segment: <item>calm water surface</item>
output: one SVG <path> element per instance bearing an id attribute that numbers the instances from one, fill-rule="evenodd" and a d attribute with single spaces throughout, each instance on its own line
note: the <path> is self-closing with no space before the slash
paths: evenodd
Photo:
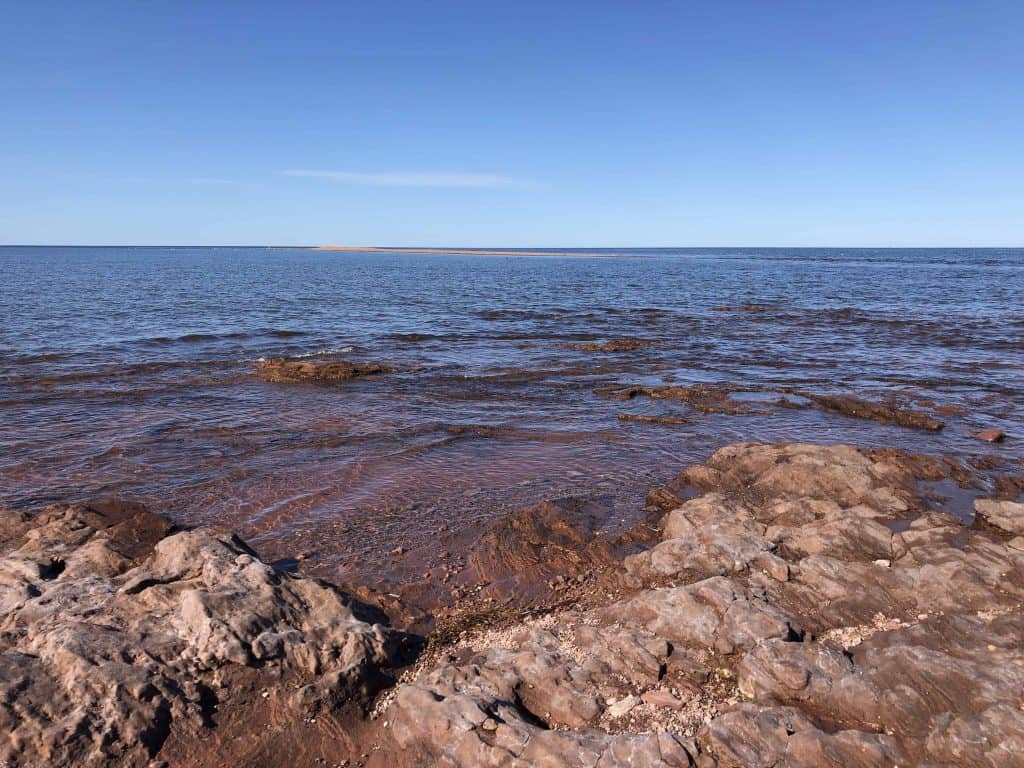
<path id="1" fill-rule="evenodd" d="M 801 440 L 901 447 L 969 459 L 993 453 L 1019 474 L 1024 451 L 1024 250 L 939 250 L 705 249 L 617 251 L 601 256 L 523 257 L 338 253 L 294 249 L 216 248 L 0 248 L 0 505 L 19 507 L 111 496 L 139 499 L 185 524 L 214 523 L 237 529 L 271 557 L 311 551 L 314 571 L 347 575 L 396 572 L 383 554 L 399 543 L 412 548 L 429 546 L 439 525 L 471 525 L 542 498 L 575 494 L 605 499 L 611 528 L 631 521 L 647 489 L 726 443 L 742 440 Z M 938 435 L 807 411 L 739 416 L 693 414 L 683 403 L 638 398 L 624 403 L 593 393 L 611 384 L 719 382 L 779 386 L 958 407 Z M 320 354 L 392 363 L 400 373 L 330 386 L 267 384 L 253 375 L 259 357 Z M 566 347 L 575 341 L 646 338 L 652 346 L 624 353 L 594 353 Z M 694 423 L 678 426 L 619 421 L 620 412 L 690 417 Z M 972 439 L 970 433 L 993 425 L 1008 430 L 1008 440 L 995 448 Z M 755 303 L 760 311 L 722 309 Z"/>

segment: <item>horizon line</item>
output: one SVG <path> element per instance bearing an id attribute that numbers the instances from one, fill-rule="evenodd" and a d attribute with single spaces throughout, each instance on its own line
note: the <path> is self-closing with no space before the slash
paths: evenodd
<path id="1" fill-rule="evenodd" d="M 967 249 L 988 250 L 1024 250 L 1024 245 L 855 245 L 810 245 L 732 244 L 664 245 L 639 245 L 532 246 L 509 245 L 486 246 L 468 245 L 349 245 L 250 243 L 67 243 L 38 243 L 0 243 L 0 248 L 28 247 L 33 248 L 251 248 L 317 250 L 329 252 L 356 252 L 360 251 L 449 253 L 455 251 L 469 251 L 476 252 L 497 250 L 515 252 L 529 251 L 562 252 L 590 250 L 688 250 L 705 248 L 714 249 L 747 249 L 751 248 L 780 249 L 788 248 L 799 249 L 919 250 Z"/>

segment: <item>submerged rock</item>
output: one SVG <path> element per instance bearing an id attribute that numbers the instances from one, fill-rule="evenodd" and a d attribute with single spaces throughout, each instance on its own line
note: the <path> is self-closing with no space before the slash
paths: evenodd
<path id="1" fill-rule="evenodd" d="M 936 431 L 942 430 L 945 424 L 922 411 L 910 408 L 868 401 L 851 395 L 821 395 L 798 391 L 799 395 L 806 398 L 825 410 L 851 417 L 872 420 L 882 424 L 895 424 L 901 426 Z"/>
<path id="2" fill-rule="evenodd" d="M 537 594 L 553 578 L 573 579 L 592 572 L 596 568 L 615 562 L 609 542 L 595 535 L 605 520 L 607 509 L 601 505 L 586 499 L 567 498 L 553 501 L 544 501 L 501 518 L 468 549 L 467 563 L 472 582 L 487 582 L 491 593 L 512 597 L 514 601 Z"/>
<path id="3" fill-rule="evenodd" d="M 627 400 L 642 396 L 657 400 L 672 400 L 682 402 L 698 413 L 734 415 L 770 414 L 783 410 L 815 408 L 849 417 L 872 420 L 884 425 L 892 425 L 936 431 L 944 429 L 944 423 L 924 411 L 905 406 L 869 401 L 850 395 L 825 395 L 786 387 L 778 388 L 747 385 L 715 384 L 700 383 L 692 385 L 606 387 L 595 390 L 595 394 L 616 399 Z"/>
<path id="4" fill-rule="evenodd" d="M 586 342 L 574 343 L 567 345 L 570 348 L 585 351 L 610 352 L 618 352 L 631 351 L 651 346 L 654 341 L 643 339 L 632 338 L 628 339 L 620 339 L 607 341 L 602 343 L 598 342 Z"/>
<path id="5" fill-rule="evenodd" d="M 596 390 L 597 394 L 619 399 L 627 400 L 644 395 L 653 399 L 662 399 L 680 401 L 699 413 L 747 414 L 760 412 L 750 403 L 734 399 L 731 394 L 740 390 L 736 388 L 705 384 L 699 384 L 690 386 L 649 386 L 615 387 Z"/>
<path id="6" fill-rule="evenodd" d="M 260 377 L 269 382 L 277 383 L 288 382 L 332 382 L 345 381 L 360 377 L 394 372 L 393 368 L 377 363 L 354 363 L 342 360 L 322 360 L 271 358 L 257 362 L 257 372 Z"/>
<path id="7" fill-rule="evenodd" d="M 660 416 L 645 415 L 641 414 L 618 413 L 618 420 L 625 421 L 670 425 L 675 426 L 680 425 L 691 424 L 692 420 L 678 417 Z"/>

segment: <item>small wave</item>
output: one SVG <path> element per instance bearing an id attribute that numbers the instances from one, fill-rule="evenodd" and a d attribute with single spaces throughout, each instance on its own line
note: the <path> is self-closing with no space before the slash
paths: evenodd
<path id="1" fill-rule="evenodd" d="M 276 358 L 285 357 L 288 359 L 305 359 L 340 354 L 344 354 L 351 353 L 357 349 L 353 344 L 341 347 L 337 347 L 325 348 L 308 352 L 284 355 L 272 355 Z M 264 362 L 269 358 L 264 355 L 250 360 L 244 358 L 242 362 Z"/>
<path id="2" fill-rule="evenodd" d="M 186 342 L 194 342 L 215 340 L 219 338 L 236 338 L 245 337 L 249 334 L 232 333 L 219 335 L 210 333 L 193 333 L 183 335 L 171 341 Z"/>
<path id="3" fill-rule="evenodd" d="M 538 319 L 554 319 L 560 317 L 559 313 L 530 310 L 507 309 L 492 309 L 479 311 L 476 315 L 482 319 L 492 321 L 506 319 L 515 320 Z"/>
<path id="4" fill-rule="evenodd" d="M 326 348 L 301 354 L 292 355 L 289 357 L 300 359 L 336 354 L 343 354 L 353 352 L 356 348 L 352 345 L 348 345 L 341 347 Z M 260 358 L 262 361 L 264 358 Z"/>
<path id="5" fill-rule="evenodd" d="M 389 340 L 414 343 L 424 341 L 444 340 L 447 337 L 439 335 L 426 333 L 392 333 L 385 336 Z"/>
<path id="6" fill-rule="evenodd" d="M 160 345 L 183 343 L 194 343 L 223 340 L 240 340 L 264 337 L 283 338 L 290 338 L 308 335 L 305 331 L 286 329 L 260 329 L 253 331 L 235 331 L 222 333 L 206 332 L 192 332 L 176 336 L 161 336 L 132 340 L 126 343 L 132 343 Z"/>
<path id="7" fill-rule="evenodd" d="M 64 353 L 53 352 L 32 354 L 21 354 L 15 353 L 9 354 L 5 351 L 0 353 L 0 360 L 4 360 L 12 363 L 27 364 L 43 362 L 55 362 L 63 359 L 68 356 Z"/>
<path id="8" fill-rule="evenodd" d="M 9 376 L 9 381 L 17 385 L 33 388 L 103 380 L 120 381 L 130 377 L 154 374 L 158 374 L 187 369 L 204 370 L 220 368 L 229 368 L 245 360 L 173 360 L 171 361 L 155 361 L 125 364 L 107 364 L 87 367 L 72 371 L 60 372 L 47 376 L 41 376 L 29 373 Z"/>
<path id="9" fill-rule="evenodd" d="M 130 340 L 124 343 L 135 343 L 147 345 L 162 345 L 182 343 L 192 343 L 225 339 L 248 338 L 250 334 L 238 332 L 222 334 L 209 333 L 203 332 L 196 332 L 175 336 L 161 336 Z"/>

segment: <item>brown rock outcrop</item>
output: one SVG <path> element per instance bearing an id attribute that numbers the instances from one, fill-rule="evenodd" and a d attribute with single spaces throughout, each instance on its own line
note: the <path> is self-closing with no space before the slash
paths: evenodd
<path id="1" fill-rule="evenodd" d="M 345 381 L 360 377 L 394 372 L 393 368 L 377 363 L 355 363 L 342 360 L 326 360 L 271 358 L 257 362 L 257 373 L 264 380 L 275 383 L 314 382 L 324 383 Z"/>
<path id="2" fill-rule="evenodd" d="M 984 499 L 979 499 L 974 502 L 974 507 L 977 514 L 988 523 L 1009 533 L 1020 535 L 1024 535 L 1024 504 L 1006 500 Z"/>
<path id="3" fill-rule="evenodd" d="M 380 759 L 401 764 L 613 766 L 641 765 L 754 766 L 861 766 L 926 765 L 1002 768 L 1017 765 L 1024 746 L 1024 547 L 927 509 L 915 490 L 918 477 L 931 476 L 942 467 L 893 452 L 864 452 L 843 446 L 741 444 L 717 451 L 705 465 L 684 472 L 685 483 L 705 489 L 705 495 L 681 503 L 664 518 L 661 543 L 626 559 L 620 576 L 631 592 L 602 606 L 543 617 L 518 631 L 491 631 L 459 643 L 458 650 L 399 688 L 383 716 L 390 724 Z"/>
<path id="4" fill-rule="evenodd" d="M 764 414 L 777 412 L 781 409 L 798 409 L 815 408 L 853 418 L 872 420 L 882 424 L 937 431 L 944 429 L 944 423 L 926 412 L 903 405 L 869 401 L 847 394 L 827 395 L 789 388 L 774 388 L 757 386 L 701 383 L 687 386 L 681 385 L 606 387 L 595 390 L 595 394 L 616 399 L 631 399 L 642 396 L 658 400 L 672 400 L 682 402 L 698 413 L 735 415 Z"/>
<path id="5" fill-rule="evenodd" d="M 390 630 L 359 620 L 348 597 L 327 584 L 282 573 L 265 564 L 239 539 L 206 530 L 172 532 L 166 521 L 135 504 L 53 507 L 36 516 L 2 512 L 4 536 L 0 568 L 0 762 L 12 766 L 144 766 L 160 751 L 174 728 L 202 732 L 212 725 L 211 701 L 230 698 L 229 680 L 233 669 L 251 670 L 254 680 L 276 690 L 298 720 L 308 711 L 363 701 L 381 684 L 380 668 L 391 661 L 396 647 Z"/>
<path id="6" fill-rule="evenodd" d="M 991 443 L 1001 442 L 1005 437 L 1005 433 L 1002 429 L 994 428 L 981 431 L 974 435 L 977 439 Z"/>
<path id="7" fill-rule="evenodd" d="M 618 352 L 631 351 L 651 346 L 653 342 L 649 340 L 634 338 L 627 339 L 619 339 L 602 342 L 584 342 L 574 343 L 567 345 L 570 348 L 585 351 L 608 352 Z"/>
<path id="8" fill-rule="evenodd" d="M 636 386 L 621 388 L 608 388 L 597 390 L 597 394 L 624 400 L 632 399 L 639 396 L 645 396 L 654 399 L 662 399 L 680 401 L 699 413 L 723 413 L 732 415 L 754 413 L 759 411 L 754 405 L 731 397 L 732 392 L 740 391 L 736 388 L 707 384 L 699 384 L 690 386 Z"/>
<path id="9" fill-rule="evenodd" d="M 0 733 L 0 761 L 22 768 L 46 765 L 147 765 L 154 758 L 176 765 L 275 764 L 284 753 L 314 763 L 313 743 L 377 768 L 425 766 L 695 766 L 709 768 L 929 765 L 947 768 L 1012 768 L 1024 751 L 1024 538 L 1018 527 L 1024 506 L 1008 500 L 978 499 L 979 524 L 968 525 L 930 508 L 918 491 L 919 480 L 967 479 L 958 465 L 894 451 L 864 451 L 846 446 L 737 444 L 684 471 L 670 489 L 651 495 L 649 510 L 665 509 L 658 542 L 619 561 L 615 544 L 601 537 L 602 510 L 579 501 L 541 504 L 510 516 L 477 540 L 467 553 L 466 578 L 491 582 L 501 595 L 527 594 L 551 576 L 594 584 L 584 600 L 559 602 L 556 610 L 507 611 L 520 621 L 457 632 L 378 700 L 368 723 L 362 718 L 398 655 L 399 634 L 362 619 L 364 609 L 332 586 L 274 571 L 238 539 L 205 530 L 178 532 L 137 505 L 55 507 L 37 515 L 4 512 L 0 533 Z M 237 703 L 263 687 L 271 715 Z M 181 747 L 198 734 L 220 750 Z M 275 750 L 265 747 L 270 734 L 283 734 Z"/>
<path id="10" fill-rule="evenodd" d="M 808 399 L 824 410 L 855 418 L 868 419 L 883 424 L 894 424 L 907 427 L 936 431 L 943 429 L 945 423 L 919 410 L 863 400 L 851 395 L 822 395 L 798 391 L 799 395 Z"/>

